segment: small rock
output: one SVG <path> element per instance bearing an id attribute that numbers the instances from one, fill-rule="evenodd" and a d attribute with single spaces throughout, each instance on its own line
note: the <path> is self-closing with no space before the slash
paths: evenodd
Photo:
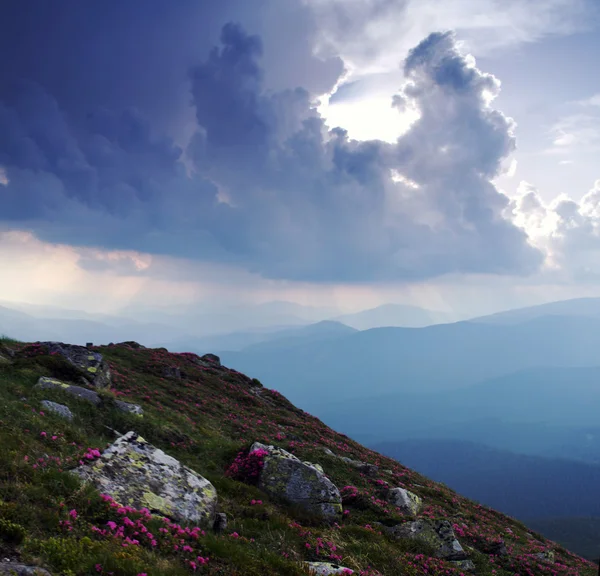
<path id="1" fill-rule="evenodd" d="M 66 383 L 53 378 L 44 377 L 40 377 L 34 388 L 39 389 L 48 389 L 61 390 L 76 397 L 89 402 L 97 406 L 101 404 L 102 401 L 99 395 L 95 392 L 86 388 L 72 385 Z"/>
<path id="2" fill-rule="evenodd" d="M 116 407 L 120 410 L 124 412 L 131 413 L 136 415 L 143 416 L 144 412 L 142 407 L 136 404 L 130 403 L 123 401 L 119 400 L 115 400 L 114 403 Z"/>
<path id="3" fill-rule="evenodd" d="M 168 367 L 163 368 L 163 376 L 167 378 L 181 379 L 181 372 L 179 367 L 172 366 L 168 366 Z"/>
<path id="4" fill-rule="evenodd" d="M 224 532 L 227 528 L 228 523 L 227 521 L 227 517 L 225 513 L 217 513 L 216 516 L 215 521 L 213 525 L 213 531 L 218 534 Z"/>
<path id="5" fill-rule="evenodd" d="M 498 543 L 494 543 L 487 547 L 485 551 L 487 554 L 494 555 L 502 556 L 509 555 L 504 541 Z"/>
<path id="6" fill-rule="evenodd" d="M 469 559 L 465 560 L 451 561 L 449 562 L 454 565 L 457 568 L 464 571 L 474 571 L 476 568 L 475 564 L 470 560 Z"/>
<path id="7" fill-rule="evenodd" d="M 221 367 L 221 362 L 219 356 L 210 353 L 202 356 L 200 359 L 216 365 Z"/>
<path id="8" fill-rule="evenodd" d="M 546 551 L 533 554 L 535 555 L 533 556 L 545 562 L 554 563 L 555 561 L 555 554 L 553 550 L 546 550 Z"/>
<path id="9" fill-rule="evenodd" d="M 304 562 L 304 564 L 308 569 L 310 573 L 314 575 L 325 576 L 343 574 L 341 575 L 347 574 L 348 575 L 355 574 L 353 570 L 338 565 L 325 562 Z"/>
<path id="10" fill-rule="evenodd" d="M 108 494 L 121 504 L 127 504 L 139 509 L 145 507 L 152 513 L 166 517 L 178 522 L 191 522 L 210 529 L 214 525 L 217 505 L 217 492 L 210 482 L 166 453 L 150 444 L 132 430 L 118 439 L 102 453 L 101 458 L 76 468 L 73 473 L 92 484 L 102 493 Z"/>
<path id="11" fill-rule="evenodd" d="M 12 562 L 4 562 L 0 562 L 0 575 L 5 576 L 51 576 L 50 572 L 42 568 L 34 566 L 28 566 L 23 564 Z"/>
<path id="12" fill-rule="evenodd" d="M 417 515 L 422 506 L 422 499 L 415 494 L 401 487 L 397 487 L 390 490 L 387 495 L 387 499 L 390 503 L 399 508 L 406 514 Z"/>
<path id="13" fill-rule="evenodd" d="M 41 401 L 41 405 L 49 411 L 54 413 L 70 421 L 73 419 L 73 414 L 67 406 L 52 401 L 46 400 Z"/>

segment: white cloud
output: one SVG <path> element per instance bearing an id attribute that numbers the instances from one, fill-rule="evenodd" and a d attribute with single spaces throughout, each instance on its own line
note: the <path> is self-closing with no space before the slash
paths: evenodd
<path id="1" fill-rule="evenodd" d="M 9 180 L 6 171 L 4 167 L 0 166 L 0 185 L 4 186 L 8 186 L 9 182 Z"/>

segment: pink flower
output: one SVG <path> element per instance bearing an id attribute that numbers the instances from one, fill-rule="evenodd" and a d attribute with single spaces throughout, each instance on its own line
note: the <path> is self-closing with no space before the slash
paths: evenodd
<path id="1" fill-rule="evenodd" d="M 48 434 L 44 431 L 43 430 L 40 434 L 40 436 L 45 438 L 47 435 Z"/>
<path id="2" fill-rule="evenodd" d="M 74 519 L 77 518 L 78 515 L 76 510 L 75 509 L 71 509 L 73 510 L 70 510 L 69 515 L 71 517 Z"/>

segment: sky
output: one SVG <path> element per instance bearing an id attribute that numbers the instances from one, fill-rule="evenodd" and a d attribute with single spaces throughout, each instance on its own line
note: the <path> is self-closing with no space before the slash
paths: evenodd
<path id="1" fill-rule="evenodd" d="M 394 301 L 469 315 L 571 297 L 600 295 L 600 77 L 597 60 L 600 49 L 600 4 L 595 0 L 226 0 L 216 2 L 140 0 L 79 1 L 7 0 L 0 9 L 0 91 L 0 299 L 115 313 L 129 304 L 187 306 L 283 300 L 350 311 Z"/>

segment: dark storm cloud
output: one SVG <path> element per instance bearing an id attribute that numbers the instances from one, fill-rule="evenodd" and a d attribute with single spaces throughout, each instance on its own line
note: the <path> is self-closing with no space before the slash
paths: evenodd
<path id="1" fill-rule="evenodd" d="M 485 106 L 485 93 L 498 89 L 493 79 L 473 68 L 457 53 L 451 35 L 432 35 L 411 52 L 404 69 L 412 82 L 398 97 L 395 104 L 419 108 L 422 118 L 395 144 L 350 141 L 343 130 L 328 131 L 312 105 L 313 91 L 292 86 L 268 90 L 283 79 L 262 69 L 261 58 L 284 71 L 286 59 L 297 63 L 301 77 L 307 73 L 311 47 L 290 45 L 290 55 L 281 54 L 280 64 L 258 35 L 247 35 L 239 25 L 227 24 L 221 29 L 219 46 L 208 51 L 207 38 L 212 38 L 218 19 L 237 7 L 246 20 L 260 19 L 234 2 L 221 4 L 221 11 L 197 19 L 196 53 L 188 36 L 198 3 L 147 4 L 144 11 L 134 2 L 96 4 L 67 3 L 28 19 L 13 5 L 12 24 L 24 34 L 1 41 L 21 55 L 7 66 L 0 103 L 0 162 L 9 184 L 0 186 L 0 219 L 33 231 L 44 240 L 141 251 L 238 264 L 267 277 L 319 281 L 359 281 L 425 278 L 449 272 L 531 272 L 539 263 L 539 254 L 527 245 L 524 233 L 501 218 L 507 200 L 489 183 L 514 145 L 507 118 Z M 181 102 L 192 103 L 197 127 L 186 152 L 164 133 L 179 118 Z M 331 86 L 342 69 L 332 61 L 315 65 L 318 78 L 312 85 Z M 41 24 L 53 20 L 63 34 Z M 274 3 L 257 3 L 273 15 Z M 392 181 L 392 170 L 403 175 L 405 181 Z M 310 32 L 308 18 L 302 25 Z"/>

